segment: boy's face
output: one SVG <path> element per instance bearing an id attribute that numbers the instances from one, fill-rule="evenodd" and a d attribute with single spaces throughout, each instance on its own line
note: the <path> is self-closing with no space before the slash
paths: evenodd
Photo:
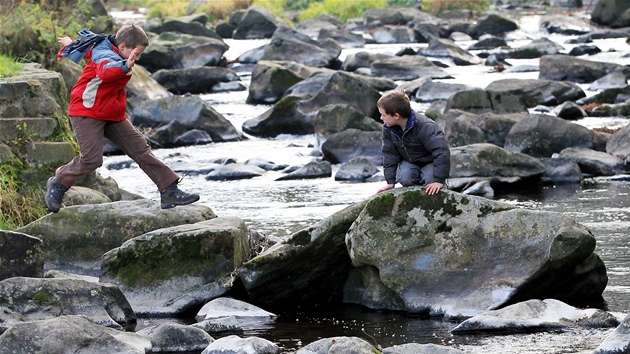
<path id="1" fill-rule="evenodd" d="M 397 112 L 393 115 L 388 115 L 382 107 L 378 107 L 379 112 L 381 115 L 381 120 L 389 127 L 396 126 L 394 125 L 399 125 L 400 120 L 400 116 Z"/>
<path id="2" fill-rule="evenodd" d="M 121 54 L 124 59 L 128 59 L 132 51 L 137 48 L 137 55 L 136 59 L 138 59 L 142 53 L 143 53 L 146 48 L 146 46 L 131 47 L 126 45 L 125 43 L 121 43 L 118 48 L 121 53 Z"/>

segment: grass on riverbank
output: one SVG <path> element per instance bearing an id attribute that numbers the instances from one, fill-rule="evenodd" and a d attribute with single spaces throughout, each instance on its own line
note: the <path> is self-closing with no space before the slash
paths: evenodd
<path id="1" fill-rule="evenodd" d="M 18 159 L 14 159 L 0 165 L 0 230 L 14 230 L 27 224 L 39 218 L 47 213 L 42 202 L 43 190 L 39 185 L 26 183 L 17 177 L 22 164 Z"/>
<path id="2" fill-rule="evenodd" d="M 16 59 L 9 56 L 5 54 L 0 54 L 0 77 L 9 77 L 17 75 L 22 68 L 22 66 Z"/>

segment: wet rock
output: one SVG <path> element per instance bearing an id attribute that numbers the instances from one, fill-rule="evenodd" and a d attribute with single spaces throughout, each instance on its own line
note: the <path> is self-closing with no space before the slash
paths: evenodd
<path id="1" fill-rule="evenodd" d="M 630 314 L 624 318 L 616 329 L 594 350 L 593 354 L 609 354 L 622 353 L 630 348 Z"/>
<path id="2" fill-rule="evenodd" d="M 624 1 L 612 0 L 601 0 L 596 3 L 594 8 L 591 14 L 591 21 L 599 25 L 617 27 L 613 26 L 618 19 L 623 16 L 626 11 L 630 9 L 630 3 Z"/>
<path id="3" fill-rule="evenodd" d="M 589 55 L 593 55 L 601 52 L 600 48 L 594 45 L 582 45 L 572 48 L 568 55 L 577 57 L 578 56 Z"/>
<path id="4" fill-rule="evenodd" d="M 476 43 L 472 44 L 467 50 L 489 50 L 504 47 L 509 47 L 505 39 L 496 36 L 490 35 L 482 35 Z"/>
<path id="5" fill-rule="evenodd" d="M 370 65 L 371 72 L 373 76 L 388 78 L 394 80 L 402 80 L 406 81 L 426 77 L 436 79 L 441 79 L 448 78 L 449 74 L 434 64 L 426 58 L 422 56 L 414 56 L 406 55 L 402 57 L 387 57 L 372 61 Z"/>
<path id="6" fill-rule="evenodd" d="M 0 333 L 5 331 L 14 325 L 24 322 L 45 320 L 64 315 L 83 315 L 100 325 L 117 329 L 123 329 L 134 330 L 137 321 L 136 315 L 122 291 L 116 285 L 89 282 L 84 280 L 64 278 L 37 278 L 15 277 L 0 281 L 0 296 L 3 300 L 3 310 L 0 314 Z"/>
<path id="7" fill-rule="evenodd" d="M 444 57 L 451 58 L 456 65 L 464 66 L 480 64 L 483 61 L 475 55 L 468 52 L 457 45 L 453 41 L 446 39 L 434 39 L 429 42 L 429 46 L 420 52 L 420 54 L 429 57 Z"/>
<path id="8" fill-rule="evenodd" d="M 530 43 L 521 47 L 510 49 L 507 54 L 507 58 L 518 59 L 525 59 L 540 58 L 541 56 L 559 54 L 565 48 L 546 38 L 542 38 L 540 39 L 535 39 Z"/>
<path id="9" fill-rule="evenodd" d="M 0 247 L 3 251 L 0 254 L 0 280 L 18 276 L 39 278 L 43 277 L 44 271 L 44 267 L 43 240 L 23 233 L 6 230 L 0 230 Z"/>
<path id="10" fill-rule="evenodd" d="M 527 111 L 526 107 L 518 95 L 509 92 L 501 93 L 497 93 L 493 91 L 480 89 L 472 89 L 465 91 L 459 91 L 452 94 L 446 102 L 444 112 L 456 109 L 469 112 L 476 114 L 492 113 L 501 114 L 518 113 Z"/>
<path id="11" fill-rule="evenodd" d="M 233 34 L 233 39 L 257 39 L 270 38 L 278 27 L 285 23 L 268 10 L 259 6 L 250 6 L 242 14 L 241 18 L 236 23 L 236 28 Z"/>
<path id="12" fill-rule="evenodd" d="M 457 349 L 446 346 L 439 345 L 433 344 L 428 344 L 408 343 L 406 344 L 398 345 L 386 348 L 381 351 L 381 354 L 464 354 L 465 352 Z"/>
<path id="13" fill-rule="evenodd" d="M 492 144 L 484 143 L 480 143 L 451 148 L 451 169 L 450 178 L 485 177 L 491 178 L 496 177 L 507 177 L 519 179 L 536 179 L 540 177 L 544 171 L 544 167 L 538 159 L 521 153 L 513 153 L 507 150 Z"/>
<path id="14" fill-rule="evenodd" d="M 627 77 L 624 73 L 619 71 L 615 71 L 600 78 L 591 83 L 588 90 L 597 91 L 606 89 L 617 88 L 623 88 L 627 86 Z"/>
<path id="15" fill-rule="evenodd" d="M 161 69 L 175 69 L 188 68 L 198 66 L 216 66 L 221 62 L 223 55 L 230 47 L 222 40 L 212 38 L 199 36 L 195 36 L 174 32 L 165 32 L 151 39 L 150 44 L 137 62 L 151 72 L 154 72 Z"/>
<path id="16" fill-rule="evenodd" d="M 153 74 L 153 78 L 161 85 L 171 92 L 179 95 L 187 93 L 196 94 L 200 94 L 212 92 L 213 88 L 217 85 L 221 83 L 240 81 L 240 79 L 236 73 L 231 70 L 221 67 L 212 67 L 204 66 L 202 67 L 197 67 L 178 69 L 163 69 L 159 70 Z"/>
<path id="17" fill-rule="evenodd" d="M 354 158 L 362 157 L 366 158 L 374 164 L 378 166 L 382 166 L 382 154 L 381 150 L 382 138 L 382 132 L 378 131 L 363 131 L 355 129 L 346 129 L 346 130 L 333 134 L 323 143 L 321 148 L 325 160 L 335 164 L 347 162 Z"/>
<path id="18" fill-rule="evenodd" d="M 82 316 L 69 316 L 65 315 L 50 319 L 25 323 L 15 324 L 0 337 L 0 352 L 7 353 L 17 352 L 22 353 L 48 352 L 63 353 L 118 353 L 141 354 L 151 353 L 152 346 L 148 337 L 134 333 L 121 331 L 106 327 L 92 322 L 89 318 Z"/>
<path id="19" fill-rule="evenodd" d="M 101 255 L 106 252 L 121 245 L 125 241 L 153 230 L 185 223 L 193 223 L 217 217 L 209 207 L 197 204 L 168 210 L 161 210 L 159 202 L 145 199 L 132 201 L 122 201 L 111 203 L 77 206 L 63 208 L 56 214 L 49 214 L 23 227 L 18 231 L 45 239 L 44 248 L 46 262 L 50 264 L 52 268 L 61 269 L 77 267 L 76 271 L 80 273 L 92 273 L 99 268 Z"/>
<path id="20" fill-rule="evenodd" d="M 504 308 L 483 313 L 466 320 L 450 331 L 455 334 L 463 334 L 471 332 L 528 332 L 562 330 L 581 327 L 594 328 L 606 328 L 618 326 L 619 321 L 611 314 L 599 309 L 579 309 L 554 299 L 540 300 L 536 299 L 518 303 Z"/>
<path id="21" fill-rule="evenodd" d="M 432 102 L 438 100 L 447 100 L 454 94 L 457 92 L 465 91 L 473 89 L 474 87 L 463 84 L 455 84 L 440 82 L 436 82 L 430 79 L 417 79 L 419 80 L 423 80 L 421 84 L 417 88 L 413 97 L 416 102 Z"/>
<path id="22" fill-rule="evenodd" d="M 322 28 L 319 32 L 317 38 L 320 41 L 325 39 L 330 38 L 334 40 L 339 43 L 342 48 L 361 48 L 365 47 L 365 40 L 362 35 L 350 32 L 335 28 Z"/>
<path id="23" fill-rule="evenodd" d="M 592 30 L 590 24 L 575 17 L 559 14 L 545 15 L 540 19 L 539 27 L 549 33 L 557 33 L 567 35 L 580 35 L 588 33 Z"/>
<path id="24" fill-rule="evenodd" d="M 506 95 L 510 94 L 515 96 L 528 107 L 533 107 L 540 104 L 547 105 L 557 105 L 567 101 L 575 101 L 586 96 L 581 87 L 574 83 L 565 81 L 558 81 L 535 79 L 527 79 L 523 80 L 515 79 L 502 79 L 494 81 L 487 86 L 486 90 L 496 94 Z"/>
<path id="25" fill-rule="evenodd" d="M 567 272 L 559 269 L 576 269 L 593 254 L 595 239 L 588 229 L 563 214 L 514 208 L 510 205 L 482 198 L 444 191 L 435 196 L 427 196 L 421 187 L 395 189 L 379 195 L 369 201 L 346 234 L 346 242 L 354 267 L 370 265 L 378 268 L 381 280 L 402 298 L 407 312 L 454 318 L 473 316 L 521 298 L 553 297 L 564 290 L 554 284 L 554 279 L 567 280 Z M 600 295 L 606 285 L 593 287 L 591 295 Z M 570 283 L 577 286 L 581 281 L 575 276 Z M 492 256 L 493 252 L 499 252 L 501 257 Z M 518 267 L 505 266 L 514 262 Z"/>
<path id="26" fill-rule="evenodd" d="M 203 320 L 189 326 L 201 329 L 212 336 L 213 335 L 229 333 L 242 333 L 243 329 L 236 317 L 230 315 L 224 317 L 208 319 L 209 320 Z"/>
<path id="27" fill-rule="evenodd" d="M 327 161 L 322 161 L 320 162 L 314 161 L 308 163 L 302 167 L 295 171 L 287 174 L 276 179 L 276 181 L 303 179 L 324 178 L 332 176 L 332 172 L 331 163 Z"/>
<path id="28" fill-rule="evenodd" d="M 197 313 L 196 318 L 199 321 L 222 318 L 229 316 L 233 316 L 237 318 L 259 318 L 268 319 L 277 317 L 276 314 L 266 311 L 258 307 L 236 299 L 222 297 L 212 300 L 203 306 Z"/>
<path id="29" fill-rule="evenodd" d="M 551 157 L 554 153 L 558 153 L 563 149 L 572 147 L 593 148 L 595 135 L 591 130 L 575 123 L 564 120 L 553 116 L 537 114 L 533 114 L 526 119 L 522 119 L 513 126 L 507 136 L 504 147 L 509 151 L 522 153 L 537 157 Z"/>
<path id="30" fill-rule="evenodd" d="M 194 16 L 171 17 L 161 18 L 153 18 L 142 24 L 142 28 L 146 31 L 158 34 L 165 32 L 177 32 L 190 35 L 208 37 L 222 40 L 222 37 L 220 36 L 214 31 L 205 26 L 208 19 L 207 15 L 202 13 Z"/>
<path id="31" fill-rule="evenodd" d="M 231 335 L 216 340 L 203 350 L 201 354 L 220 354 L 232 352 L 243 354 L 275 354 L 280 353 L 280 349 L 277 345 L 270 341 L 262 338 L 256 337 L 241 338 L 235 335 Z"/>
<path id="32" fill-rule="evenodd" d="M 229 279 L 223 278 L 249 257 L 250 251 L 249 234 L 246 226 L 240 218 L 224 217 L 211 220 L 155 230 L 129 240 L 121 246 L 106 253 L 102 258 L 100 281 L 116 284 L 122 289 L 138 314 L 156 316 L 181 314 L 224 294 L 229 288 Z"/>
<path id="33" fill-rule="evenodd" d="M 522 119 L 526 119 L 529 113 L 499 114 L 488 113 L 484 114 L 476 114 L 459 110 L 452 109 L 435 119 L 444 133 L 450 147 L 454 147 L 468 145 L 478 143 L 491 143 L 503 148 L 507 136 L 513 125 Z"/>
<path id="34" fill-rule="evenodd" d="M 185 96 L 175 96 L 148 101 L 143 102 L 141 106 L 135 108 L 132 122 L 135 126 L 144 127 L 158 127 L 176 121 L 184 125 L 187 130 L 197 129 L 207 132 L 214 142 L 239 141 L 247 138 L 238 130 L 222 115 L 215 110 L 198 96 L 187 95 Z"/>
<path id="35" fill-rule="evenodd" d="M 611 135 L 606 145 L 606 152 L 613 155 L 618 157 L 627 162 L 629 162 L 630 152 L 630 126 L 625 126 Z"/>
<path id="36" fill-rule="evenodd" d="M 497 36 L 502 36 L 508 32 L 518 29 L 518 25 L 513 21 L 497 13 L 485 13 L 482 17 L 478 18 L 476 22 L 470 30 L 469 35 L 476 39 L 480 38 L 483 34 L 489 34 Z"/>
<path id="37" fill-rule="evenodd" d="M 314 132 L 321 135 L 325 138 L 348 129 L 355 129 L 363 131 L 381 131 L 382 125 L 377 121 L 358 112 L 351 106 L 343 104 L 337 104 L 333 105 L 328 105 L 319 110 L 314 123 Z"/>
<path id="38" fill-rule="evenodd" d="M 626 76 L 630 76 L 630 68 L 616 63 L 599 62 L 582 59 L 564 55 L 546 55 L 540 58 L 540 72 L 539 79 L 559 81 L 565 80 L 580 83 L 590 83 L 606 75 L 611 72 L 619 70 L 623 72 Z"/>
<path id="39" fill-rule="evenodd" d="M 576 162 L 568 158 L 558 156 L 553 158 L 541 158 L 540 160 L 545 167 L 545 171 L 541 178 L 541 182 L 545 184 L 577 184 L 581 183 L 583 179 L 582 172 Z"/>
<path id="40" fill-rule="evenodd" d="M 587 116 L 587 113 L 578 105 L 571 101 L 567 101 L 556 107 L 553 111 L 557 117 L 569 120 L 578 120 L 583 118 Z"/>
<path id="41" fill-rule="evenodd" d="M 297 306 L 340 303 L 343 284 L 351 269 L 350 261 L 344 240 L 346 232 L 366 203 L 360 202 L 347 207 L 340 211 L 303 230 L 296 232 L 246 263 L 239 270 L 239 276 L 253 304 L 275 306 L 284 309 Z"/>
<path id="42" fill-rule="evenodd" d="M 387 26 L 380 26 L 372 30 L 371 34 L 377 44 L 409 43 L 412 43 L 413 34 L 412 30 L 406 27 L 386 25 Z"/>
<path id="43" fill-rule="evenodd" d="M 135 333 L 145 336 L 150 339 L 152 346 L 152 352 L 190 352 L 203 350 L 215 340 L 210 335 L 201 329 L 185 325 L 175 323 L 165 322 L 151 327 L 145 328 Z"/>
<path id="44" fill-rule="evenodd" d="M 623 160 L 616 156 L 606 153 L 584 148 L 568 148 L 562 150 L 559 154 L 559 156 L 575 161 L 578 165 L 583 174 L 591 176 L 609 176 L 621 173 L 626 172 L 625 163 Z"/>
<path id="45" fill-rule="evenodd" d="M 340 181 L 364 181 L 376 174 L 379 170 L 369 159 L 361 157 L 357 157 L 359 158 L 354 158 L 345 163 L 341 165 L 338 171 L 335 175 L 335 180 Z"/>
<path id="46" fill-rule="evenodd" d="M 324 338 L 308 344 L 298 350 L 295 354 L 317 354 L 340 353 L 369 354 L 374 354 L 377 350 L 370 343 L 363 339 L 356 337 L 333 337 L 331 338 Z"/>
<path id="47" fill-rule="evenodd" d="M 224 181 L 231 180 L 248 179 L 261 176 L 265 173 L 265 170 L 257 166 L 240 164 L 235 163 L 226 165 L 218 166 L 212 171 L 207 174 L 205 178 L 206 180 L 215 181 Z"/>

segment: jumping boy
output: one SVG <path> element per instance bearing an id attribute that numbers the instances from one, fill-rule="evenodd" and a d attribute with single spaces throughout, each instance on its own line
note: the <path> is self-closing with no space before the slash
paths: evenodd
<path id="1" fill-rule="evenodd" d="M 424 185 L 427 194 L 433 195 L 439 192 L 444 186 L 450 171 L 450 151 L 443 132 L 434 121 L 421 114 L 414 112 L 411 108 L 408 96 L 402 91 L 392 91 L 383 95 L 377 102 L 377 107 L 381 115 L 381 119 L 384 123 L 382 136 L 383 140 L 382 147 L 384 175 L 387 185 L 379 189 L 378 193 L 394 188 L 397 182 L 405 187 L 415 185 Z"/>
<path id="2" fill-rule="evenodd" d="M 80 32 L 82 39 L 75 41 L 68 37 L 62 37 L 57 40 L 65 46 L 58 53 L 58 57 L 67 57 L 78 63 L 84 56 L 88 60 L 77 82 L 71 90 L 68 114 L 81 154 L 65 165 L 58 168 L 54 176 L 48 180 L 45 203 L 49 211 L 55 213 L 60 210 L 65 192 L 78 180 L 90 174 L 103 164 L 103 137 L 107 138 L 135 161 L 156 185 L 160 193 L 162 210 L 196 202 L 200 195 L 185 193 L 178 188 L 179 177 L 175 172 L 154 156 L 144 137 L 139 133 L 126 118 L 126 98 L 125 87 L 132 74 L 132 67 L 149 44 L 148 36 L 140 27 L 133 25 L 125 25 L 114 36 L 97 35 L 85 29 Z"/>

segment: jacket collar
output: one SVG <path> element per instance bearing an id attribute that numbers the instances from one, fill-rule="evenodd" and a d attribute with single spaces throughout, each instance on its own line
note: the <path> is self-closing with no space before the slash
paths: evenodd
<path id="1" fill-rule="evenodd" d="M 404 131 L 398 126 L 388 127 L 388 126 L 384 124 L 384 127 L 388 129 L 394 134 L 400 138 L 411 129 L 412 129 L 415 124 L 416 119 L 415 114 L 416 113 L 412 110 L 406 124 Z"/>

